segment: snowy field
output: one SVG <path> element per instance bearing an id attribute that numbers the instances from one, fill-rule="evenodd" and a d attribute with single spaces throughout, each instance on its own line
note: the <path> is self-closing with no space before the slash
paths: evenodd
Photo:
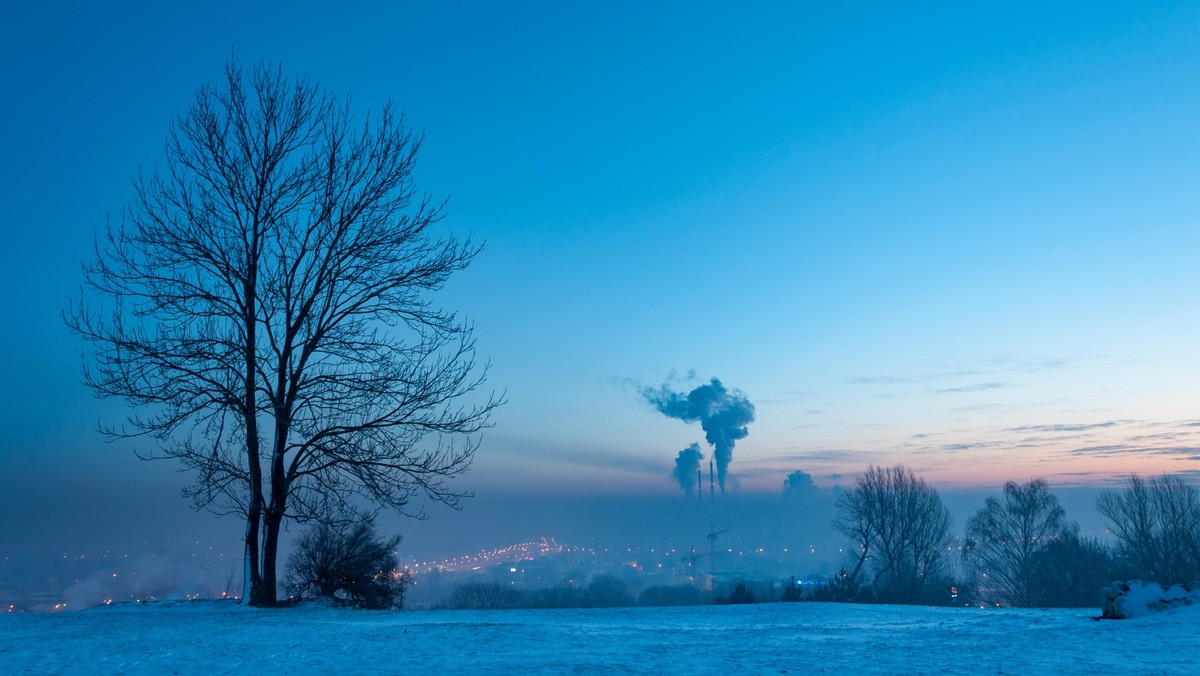
<path id="1" fill-rule="evenodd" d="M 262 611 L 223 602 L 168 602 L 138 606 L 111 606 L 76 612 L 0 616 L 0 674 L 105 673 L 187 674 L 312 673 L 660 673 L 799 674 L 811 673 L 1120 674 L 1200 673 L 1200 609 L 1195 606 L 1125 621 L 1092 621 L 1087 610 L 958 609 L 813 603 L 621 609 L 520 611 L 414 611 L 378 612 L 308 608 Z"/>

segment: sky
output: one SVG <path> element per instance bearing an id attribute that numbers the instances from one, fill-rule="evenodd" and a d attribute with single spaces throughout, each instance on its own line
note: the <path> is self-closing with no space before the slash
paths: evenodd
<path id="1" fill-rule="evenodd" d="M 177 493 L 188 481 L 170 465 L 137 461 L 130 443 L 104 443 L 95 426 L 129 415 L 123 402 L 95 399 L 80 382 L 81 345 L 59 316 L 79 290 L 93 238 L 132 198 L 131 177 L 162 164 L 165 133 L 202 84 L 217 80 L 231 52 L 246 65 L 266 60 L 351 96 L 360 116 L 392 99 L 426 137 L 416 172 L 420 189 L 449 199 L 445 229 L 485 243 L 485 251 L 436 298 L 474 324 L 480 357 L 491 361 L 487 384 L 507 397 L 460 487 L 486 504 L 507 495 L 548 503 L 634 496 L 686 499 L 672 474 L 677 454 L 693 443 L 713 454 L 701 424 L 664 415 L 646 392 L 687 393 L 715 379 L 753 404 L 754 414 L 728 465 L 728 493 L 779 496 L 788 473 L 805 471 L 819 491 L 848 486 L 867 465 L 904 463 L 943 491 L 993 491 L 1006 481 L 1042 476 L 1057 488 L 1112 486 L 1126 473 L 1200 472 L 1200 162 L 1200 7 L 1193 3 L 949 3 L 899 7 L 891 3 L 528 3 L 203 3 L 6 3 L 0 9 L 0 122 L 1 250 L 0 506 L 10 539 L 51 539 L 56 532 L 189 536 L 213 518 L 189 513 Z"/>

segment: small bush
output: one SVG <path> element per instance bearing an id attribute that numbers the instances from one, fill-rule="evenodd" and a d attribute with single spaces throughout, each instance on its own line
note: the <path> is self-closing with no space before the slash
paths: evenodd
<path id="1" fill-rule="evenodd" d="M 827 584 L 818 586 L 811 593 L 811 600 L 822 602 L 839 602 L 870 603 L 876 601 L 869 590 L 863 590 L 846 570 L 843 569 L 836 574 L 830 577 Z"/>
<path id="2" fill-rule="evenodd" d="M 793 575 L 789 580 L 783 591 L 781 601 L 784 602 L 799 602 L 803 600 L 803 595 L 801 587 L 799 583 Z"/>
<path id="3" fill-rule="evenodd" d="M 380 540 L 370 519 L 365 519 L 341 528 L 326 524 L 322 524 L 308 530 L 301 538 L 288 563 L 286 588 L 293 594 L 303 598 L 325 598 L 364 609 L 385 609 L 402 607 L 404 587 L 411 579 L 409 574 L 397 572 L 398 564 L 394 551 L 400 541 L 400 536 Z"/>
<path id="4" fill-rule="evenodd" d="M 734 588 L 728 597 L 721 596 L 716 599 L 716 604 L 723 605 L 728 604 L 735 605 L 756 603 L 756 599 L 754 594 L 745 583 L 739 582 Z"/>

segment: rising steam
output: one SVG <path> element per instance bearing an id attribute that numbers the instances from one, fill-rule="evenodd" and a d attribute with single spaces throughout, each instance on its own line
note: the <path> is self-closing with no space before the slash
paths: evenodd
<path id="1" fill-rule="evenodd" d="M 704 456 L 698 444 L 693 443 L 679 452 L 675 461 L 674 476 L 686 494 L 690 497 L 698 486 L 699 479 L 700 463 Z"/>
<path id="2" fill-rule="evenodd" d="M 801 470 L 796 470 L 786 476 L 783 486 L 783 494 L 785 498 L 803 499 L 809 497 L 817 490 L 811 475 Z"/>
<path id="3" fill-rule="evenodd" d="M 748 435 L 748 424 L 755 420 L 755 409 L 744 393 L 738 390 L 727 390 L 717 378 L 712 378 L 709 383 L 697 387 L 685 395 L 671 390 L 667 384 L 659 388 L 644 388 L 641 393 L 645 399 L 664 415 L 690 423 L 699 421 L 709 443 L 713 446 L 719 485 L 724 493 L 728 468 L 736 441 Z"/>

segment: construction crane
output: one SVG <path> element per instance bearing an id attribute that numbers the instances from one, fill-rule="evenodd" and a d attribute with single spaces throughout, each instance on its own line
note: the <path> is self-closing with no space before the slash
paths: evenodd
<path id="1" fill-rule="evenodd" d="M 720 531 L 716 531 L 714 525 L 710 524 L 710 531 L 706 536 L 710 543 L 710 557 L 712 569 L 712 573 L 715 577 L 716 571 L 716 563 L 715 544 L 718 535 L 728 532 L 728 528 L 724 529 Z"/>
<path id="2" fill-rule="evenodd" d="M 696 579 L 697 571 L 697 561 L 699 557 L 696 552 L 696 549 L 693 545 L 690 549 L 690 556 L 681 557 L 681 562 L 685 562 L 687 565 L 687 569 L 691 576 Z"/>

